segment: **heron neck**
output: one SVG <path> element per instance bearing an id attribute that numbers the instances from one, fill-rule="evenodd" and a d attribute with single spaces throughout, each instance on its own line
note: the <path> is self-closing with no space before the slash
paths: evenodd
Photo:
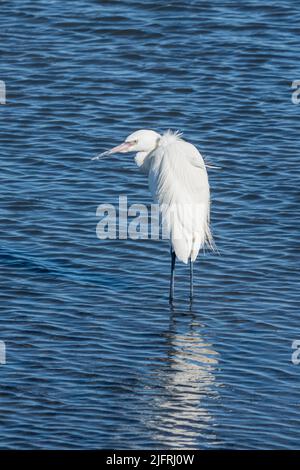
<path id="1" fill-rule="evenodd" d="M 136 163 L 139 167 L 143 165 L 145 159 L 150 152 L 144 151 L 140 151 L 142 152 L 137 152 L 135 158 Z"/>

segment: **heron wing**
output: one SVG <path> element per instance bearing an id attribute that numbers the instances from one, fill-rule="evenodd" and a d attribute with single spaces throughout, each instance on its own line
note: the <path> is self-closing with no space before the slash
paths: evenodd
<path id="1" fill-rule="evenodd" d="M 159 204 L 162 217 L 164 234 L 170 239 L 178 259 L 186 263 L 190 257 L 194 262 L 200 249 L 206 243 L 212 246 L 212 239 L 209 227 L 209 212 L 210 198 L 208 178 L 203 158 L 195 147 L 174 134 L 168 134 L 162 137 L 160 144 L 151 156 L 148 176 L 150 189 L 155 200 Z"/>

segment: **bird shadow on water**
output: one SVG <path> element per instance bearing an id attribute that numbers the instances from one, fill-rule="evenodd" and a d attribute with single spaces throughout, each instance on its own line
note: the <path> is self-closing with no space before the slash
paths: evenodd
<path id="1" fill-rule="evenodd" d="M 219 361 L 219 354 L 205 337 L 202 331 L 202 326 L 192 308 L 179 310 L 173 306 L 170 310 L 170 317 L 168 329 L 164 332 L 165 342 L 164 356 L 161 360 L 159 365 L 154 367 L 151 373 L 152 400 L 148 404 L 150 413 L 145 424 L 151 432 L 151 437 L 156 444 L 174 448 L 194 448 L 205 447 L 205 443 L 209 441 L 209 445 L 216 441 L 214 417 L 209 406 L 210 400 L 218 399 L 215 374 Z"/>

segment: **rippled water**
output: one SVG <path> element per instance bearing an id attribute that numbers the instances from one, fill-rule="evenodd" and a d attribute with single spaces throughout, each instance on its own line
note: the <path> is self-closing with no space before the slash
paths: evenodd
<path id="1" fill-rule="evenodd" d="M 299 107 L 291 103 L 291 81 L 300 79 L 299 60 L 300 7 L 296 1 L 183 1 L 155 2 L 148 0 L 105 1 L 77 0 L 72 2 L 11 0 L 1 2 L 1 79 L 7 83 L 7 103 L 0 106 L 1 137 L 1 340 L 6 341 L 7 363 L 0 366 L 1 388 L 0 411 L 2 448 L 221 448 L 300 448 L 299 381 L 300 366 L 291 364 L 292 340 L 300 339 L 299 250 Z M 131 156 L 121 156 L 100 162 L 90 162 L 91 156 L 117 143 L 138 128 L 180 129 L 219 170 L 210 170 L 212 194 L 212 228 L 220 254 L 201 255 L 195 266 L 195 303 L 190 310 L 188 303 L 188 268 L 178 265 L 174 309 L 168 306 L 169 256 L 167 242 L 146 240 L 99 240 L 96 236 L 96 209 L 99 203 L 117 203 L 119 194 L 127 195 L 130 203 L 151 203 L 145 177 L 139 173 Z"/>

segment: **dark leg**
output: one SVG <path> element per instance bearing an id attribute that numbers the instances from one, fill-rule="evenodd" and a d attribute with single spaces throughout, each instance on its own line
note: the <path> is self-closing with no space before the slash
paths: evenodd
<path id="1" fill-rule="evenodd" d="M 175 268 L 176 255 L 171 246 L 171 272 L 170 283 L 169 302 L 171 303 L 173 302 L 174 292 L 174 286 Z"/>
<path id="2" fill-rule="evenodd" d="M 190 300 L 191 304 L 193 300 L 193 263 L 191 259 L 190 260 Z"/>

